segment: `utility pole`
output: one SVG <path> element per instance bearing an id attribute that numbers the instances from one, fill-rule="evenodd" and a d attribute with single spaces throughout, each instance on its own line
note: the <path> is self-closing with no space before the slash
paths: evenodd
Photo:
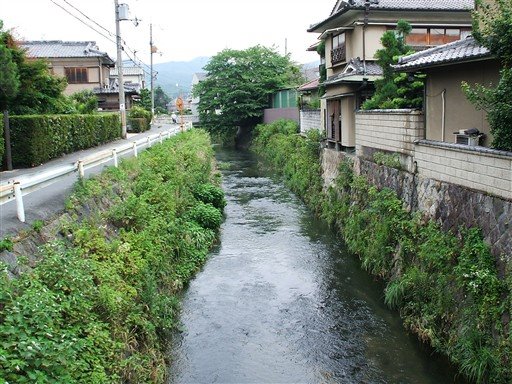
<path id="1" fill-rule="evenodd" d="M 152 116 L 154 116 L 154 81 L 153 62 L 153 55 L 156 51 L 156 47 L 153 46 L 152 28 L 152 24 L 150 24 L 150 75 L 151 79 L 150 80 L 151 100 L 151 108 Z"/>
<path id="2" fill-rule="evenodd" d="M 121 120 L 121 137 L 125 140 L 127 136 L 126 113 L 125 97 L 124 86 L 123 72 L 122 49 L 122 45 L 120 31 L 120 18 L 119 5 L 118 0 L 114 0 L 115 6 L 116 35 L 117 53 L 117 68 L 118 72 L 119 94 L 119 108 Z M 123 20 L 127 20 L 124 17 Z"/>

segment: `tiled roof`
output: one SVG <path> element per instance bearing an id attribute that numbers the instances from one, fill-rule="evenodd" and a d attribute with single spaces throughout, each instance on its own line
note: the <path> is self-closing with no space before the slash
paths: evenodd
<path id="1" fill-rule="evenodd" d="M 423 68 L 443 64 L 455 62 L 462 62 L 475 59 L 491 57 L 489 50 L 476 42 L 472 36 L 465 39 L 459 40 L 451 43 L 435 47 L 406 56 L 400 57 L 398 64 L 393 66 L 394 69 L 401 70 L 409 70 Z"/>
<path id="2" fill-rule="evenodd" d="M 366 61 L 366 73 L 364 70 L 364 63 L 360 60 L 356 58 L 351 60 L 348 64 L 344 72 L 331 76 L 324 81 L 323 84 L 328 85 L 336 84 L 345 81 L 358 81 L 364 77 L 373 78 L 377 77 L 382 76 L 383 72 L 381 67 L 376 63 L 372 61 Z"/>
<path id="3" fill-rule="evenodd" d="M 370 9 L 375 10 L 391 11 L 395 10 L 400 11 L 468 11 L 475 9 L 475 0 L 378 0 L 378 3 L 374 4 L 373 0 L 370 4 Z M 321 22 L 313 24 L 308 29 L 309 32 L 315 32 L 316 29 L 341 15 L 351 10 L 365 10 L 365 0 L 337 0 L 337 1 L 329 17 Z"/>
<path id="4" fill-rule="evenodd" d="M 319 78 L 317 78 L 315 79 L 310 81 L 302 85 L 298 88 L 298 91 L 307 91 L 317 89 L 319 85 Z"/>
<path id="5" fill-rule="evenodd" d="M 397 9 L 420 10 L 465 10 L 474 8 L 474 0 L 379 0 L 377 4 L 371 4 L 371 9 Z M 349 6 L 352 8 L 364 8 L 365 0 L 354 0 Z M 351 3 L 348 0 L 346 2 Z"/>
<path id="6" fill-rule="evenodd" d="M 56 40 L 54 41 L 25 41 L 20 44 L 22 48 L 26 49 L 28 57 L 37 58 L 88 58 L 93 57 L 104 58 L 108 62 L 115 63 L 105 52 L 99 51 L 94 41 L 64 41 Z"/>

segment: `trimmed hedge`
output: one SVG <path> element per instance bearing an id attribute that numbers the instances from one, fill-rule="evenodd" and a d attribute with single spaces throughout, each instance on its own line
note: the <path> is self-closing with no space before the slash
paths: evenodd
<path id="1" fill-rule="evenodd" d="M 12 149 L 13 165 L 20 167 L 35 166 L 61 156 L 65 154 L 88 148 L 111 141 L 121 136 L 121 128 L 118 114 L 103 114 L 99 115 L 36 115 L 14 116 L 10 118 L 11 141 Z"/>
<path id="2" fill-rule="evenodd" d="M 133 106 L 129 111 L 128 119 L 130 127 L 130 132 L 143 132 L 148 130 L 151 128 L 152 112 L 148 111 L 143 108 L 137 106 Z"/>
<path id="3" fill-rule="evenodd" d="M 131 132 L 138 133 L 147 131 L 150 127 L 150 125 L 146 119 L 147 118 L 129 118 L 128 121 L 129 125 L 129 129 L 127 129 Z"/>
<path id="4" fill-rule="evenodd" d="M 0 170 L 3 164 L 3 159 L 5 148 L 4 138 L 3 127 L 3 115 L 1 119 L 0 117 Z"/>

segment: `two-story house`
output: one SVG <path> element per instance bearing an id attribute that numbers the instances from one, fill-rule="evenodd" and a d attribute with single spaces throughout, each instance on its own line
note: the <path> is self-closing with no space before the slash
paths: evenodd
<path id="1" fill-rule="evenodd" d="M 21 42 L 20 46 L 25 50 L 28 59 L 41 59 L 46 60 L 52 73 L 57 76 L 65 77 L 68 84 L 64 92 L 67 96 L 84 90 L 90 90 L 97 95 L 99 108 L 103 110 L 119 110 L 119 97 L 118 74 L 115 62 L 106 52 L 100 51 L 94 41 L 67 41 L 55 40 L 53 41 L 31 41 Z M 125 101 L 126 109 L 130 109 L 133 99 L 137 98 L 144 81 L 144 73 L 140 67 L 125 67 L 123 71 L 123 82 L 125 86 Z"/>
<path id="2" fill-rule="evenodd" d="M 25 49 L 28 58 L 40 59 L 44 59 L 48 62 L 51 71 L 54 75 L 66 77 L 68 85 L 65 90 L 65 94 L 70 95 L 76 92 L 84 90 L 89 90 L 93 91 L 96 88 L 105 88 L 109 86 L 110 79 L 109 78 L 111 68 L 115 67 L 115 62 L 105 52 L 99 51 L 95 42 L 91 41 L 26 41 L 21 43 L 20 46 Z"/>
<path id="3" fill-rule="evenodd" d="M 319 39 L 325 44 L 325 58 L 326 80 L 321 84 L 326 89 L 322 99 L 321 121 L 326 133 L 328 147 L 343 150 L 350 151 L 355 148 L 355 112 L 366 98 L 370 97 L 374 90 L 372 83 L 382 75 L 382 71 L 376 62 L 375 53 L 381 48 L 380 37 L 388 30 L 396 29 L 397 21 L 401 19 L 408 21 L 413 28 L 407 39 L 407 43 L 415 49 L 420 50 L 458 40 L 471 34 L 471 12 L 474 8 L 474 0 L 337 0 L 331 14 L 324 20 L 311 26 L 307 31 L 320 34 Z"/>

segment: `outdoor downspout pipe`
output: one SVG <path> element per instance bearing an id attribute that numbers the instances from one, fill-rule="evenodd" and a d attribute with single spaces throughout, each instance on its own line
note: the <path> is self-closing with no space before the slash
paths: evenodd
<path id="1" fill-rule="evenodd" d="M 442 114 L 441 118 L 442 120 L 441 122 L 442 138 L 443 143 L 445 140 L 445 125 L 446 105 L 446 99 L 445 95 L 446 93 L 446 89 L 443 89 L 442 94 L 441 92 L 442 100 Z"/>

